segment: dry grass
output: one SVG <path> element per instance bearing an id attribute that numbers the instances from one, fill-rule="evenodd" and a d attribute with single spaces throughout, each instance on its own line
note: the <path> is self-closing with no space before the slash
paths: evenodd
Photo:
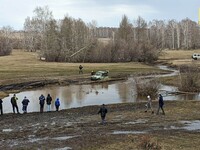
<path id="1" fill-rule="evenodd" d="M 163 54 L 159 57 L 160 60 L 164 60 L 179 59 L 191 59 L 192 54 L 195 53 L 200 53 L 200 49 L 198 50 L 165 50 L 161 53 Z"/>
<path id="2" fill-rule="evenodd" d="M 191 65 L 195 66 L 200 67 L 200 60 L 193 60 L 191 57 L 193 53 L 200 53 L 200 49 L 196 50 L 167 50 L 163 51 L 161 57 L 160 55 L 159 60 L 165 62 L 170 65 L 180 67 L 178 66 L 187 65 Z M 175 76 L 173 77 L 169 77 L 161 78 L 161 82 L 165 84 L 171 85 L 178 86 L 180 85 L 180 78 L 179 76 Z M 178 80 L 179 82 L 177 82 Z"/>
<path id="3" fill-rule="evenodd" d="M 37 59 L 37 53 L 29 52 L 25 52 L 18 50 L 14 50 L 12 54 L 13 55 L 8 56 L 0 57 L 0 84 L 4 84 L 20 82 L 25 81 L 35 80 L 43 78 L 43 79 L 75 76 L 75 77 L 79 75 L 78 72 L 78 67 L 81 63 L 66 63 L 44 62 Z M 93 69 L 93 71 L 102 70 L 108 70 L 110 71 L 110 75 L 125 74 L 138 73 L 138 72 L 142 73 L 153 72 L 159 72 L 160 70 L 156 68 L 139 63 L 89 63 L 85 63 L 81 65 L 83 65 L 84 75 L 89 75 L 89 74 Z"/>
<path id="4" fill-rule="evenodd" d="M 135 134 L 119 135 L 108 135 L 103 139 L 100 137 L 98 137 L 98 144 L 89 149 L 88 147 L 85 149 L 94 150 L 92 149 L 98 150 L 102 150 L 106 149 L 113 150 L 122 150 L 120 149 L 127 150 L 134 149 L 139 150 L 146 149 L 161 149 L 166 150 L 170 149 L 175 150 L 192 150 L 199 149 L 200 136 L 199 132 L 195 131 L 189 131 L 181 129 L 184 125 L 179 122 L 184 120 L 187 121 L 199 120 L 200 111 L 199 113 L 200 102 L 196 101 L 167 101 L 164 108 L 166 113 L 166 116 L 158 115 L 153 115 L 150 113 L 144 113 L 144 107 L 142 110 L 142 106 L 144 106 L 144 103 L 138 103 L 130 105 L 126 104 L 119 104 L 116 110 L 108 113 L 108 119 L 111 125 L 103 129 L 108 133 L 113 130 L 130 131 L 149 131 L 149 133 L 145 133 L 140 135 Z M 149 120 L 143 124 L 132 124 L 130 125 L 124 124 L 131 121 L 133 122 L 139 119 Z M 153 106 L 156 111 L 158 103 L 157 102 L 153 101 Z M 121 114 L 121 118 L 116 121 L 115 122 L 116 116 L 120 116 Z M 177 127 L 177 129 L 170 129 L 171 125 Z M 111 106 L 108 106 L 110 110 L 115 108 Z M 124 109 L 120 108 L 124 106 Z"/>
<path id="5" fill-rule="evenodd" d="M 192 63 L 199 65 L 200 67 L 200 61 L 198 60 L 193 60 L 191 57 L 193 53 L 200 53 L 200 52 L 199 48 L 198 50 L 167 50 L 163 51 L 161 57 L 160 55 L 159 60 L 163 61 L 167 61 L 170 64 L 177 65 L 190 64 L 194 64 Z"/>

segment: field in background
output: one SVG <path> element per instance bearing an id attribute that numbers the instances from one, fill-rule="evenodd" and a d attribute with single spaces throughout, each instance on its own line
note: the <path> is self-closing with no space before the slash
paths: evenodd
<path id="1" fill-rule="evenodd" d="M 200 49 L 196 50 L 165 50 L 163 51 L 161 56 L 159 58 L 160 61 L 164 61 L 170 64 L 175 65 L 191 64 L 196 63 L 194 64 L 200 65 L 200 60 L 194 60 L 191 58 L 193 53 L 200 53 Z"/>
<path id="2" fill-rule="evenodd" d="M 79 76 L 79 70 L 78 68 L 80 64 L 84 67 L 83 70 L 84 74 L 82 76 L 88 75 L 89 76 L 91 72 L 92 71 L 105 70 L 109 70 L 109 75 L 114 76 L 116 76 L 137 73 L 143 73 L 143 74 L 147 73 L 160 72 L 160 70 L 154 67 L 139 63 L 84 63 L 64 63 L 48 62 L 40 61 L 37 56 L 37 53 L 20 51 L 21 50 L 14 50 L 12 54 L 9 56 L 0 57 L 0 84 L 16 83 L 26 81 L 30 81 L 40 79 L 49 79 L 64 77 Z"/>

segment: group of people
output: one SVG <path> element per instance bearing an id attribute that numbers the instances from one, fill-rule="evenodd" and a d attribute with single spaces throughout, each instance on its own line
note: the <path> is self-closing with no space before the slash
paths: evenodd
<path id="1" fill-rule="evenodd" d="M 158 116 L 160 109 L 162 110 L 162 114 L 165 115 L 164 109 L 163 108 L 164 104 L 163 97 L 160 93 L 158 99 L 158 105 L 159 103 L 157 113 L 156 113 Z M 150 109 L 153 115 L 154 113 L 152 106 L 152 101 L 150 95 L 148 95 L 147 98 L 147 102 L 146 106 L 145 104 L 146 108 L 145 112 L 147 112 L 148 109 Z"/>
<path id="2" fill-rule="evenodd" d="M 45 97 L 42 93 L 40 97 L 39 96 L 40 111 L 42 114 L 44 110 L 45 100 L 46 100 L 47 107 L 47 111 L 51 111 L 51 108 L 52 98 L 50 94 L 49 93 L 45 99 Z M 106 120 L 105 120 L 107 112 L 107 107 L 106 109 L 105 105 L 104 103 L 98 112 L 101 116 L 102 123 L 101 121 L 101 123 L 105 125 L 106 124 Z M 13 110 L 13 113 L 15 113 L 15 108 L 18 114 L 19 113 L 19 109 L 17 103 L 18 97 L 17 99 L 16 95 L 15 93 L 11 99 L 11 102 Z M 163 108 L 164 104 L 163 97 L 160 93 L 159 96 L 158 100 L 159 104 L 158 109 L 156 114 L 158 115 L 161 108 L 162 111 L 162 114 L 165 115 L 164 109 Z M 147 99 L 146 109 L 145 112 L 149 111 L 147 110 L 150 109 L 152 113 L 153 115 L 154 113 L 152 106 L 152 100 L 150 96 L 148 94 Z M 27 113 L 27 108 L 29 101 L 26 96 L 25 96 L 23 100 L 22 101 L 22 105 L 23 105 L 22 109 L 24 113 Z M 58 97 L 55 102 L 56 111 L 59 111 L 60 101 Z M 0 99 L 0 107 L 1 115 L 3 115 L 2 99 Z"/>
<path id="3" fill-rule="evenodd" d="M 104 103 L 98 112 L 99 115 L 100 113 L 102 121 L 101 124 L 105 125 L 106 124 L 106 120 L 105 120 L 107 112 L 107 107 L 106 109 L 105 105 Z M 163 108 L 164 104 L 163 97 L 160 93 L 158 99 L 158 109 L 156 114 L 158 115 L 160 111 L 160 109 L 162 110 L 162 114 L 165 115 L 164 109 Z M 147 110 L 150 109 L 152 114 L 154 114 L 154 112 L 152 106 L 152 100 L 149 94 L 147 97 L 147 102 L 146 106 L 145 104 L 146 108 L 145 112 L 149 111 Z"/>
<path id="4" fill-rule="evenodd" d="M 47 107 L 47 111 L 51 111 L 52 96 L 51 98 L 50 94 L 49 93 L 45 99 L 45 97 L 42 93 L 40 97 L 39 98 L 40 110 L 41 114 L 44 110 L 45 100 L 46 100 Z M 18 97 L 17 99 L 16 94 L 14 94 L 10 101 L 12 106 L 13 112 L 14 113 L 18 112 L 16 113 L 20 114 L 17 102 L 18 101 Z M 22 101 L 22 109 L 23 113 L 27 113 L 27 108 L 30 101 L 29 100 L 26 96 L 25 96 L 23 100 Z M 60 101 L 58 97 L 55 101 L 56 112 L 57 111 L 59 111 L 60 103 Z M 3 103 L 2 99 L 0 99 L 0 111 L 2 116 L 3 114 L 3 107 L 2 103 Z"/>
<path id="5" fill-rule="evenodd" d="M 47 96 L 45 100 L 45 96 L 42 94 L 41 95 L 39 98 L 40 110 L 41 114 L 42 112 L 43 114 L 45 101 L 46 99 L 47 109 L 47 111 L 51 111 L 51 108 L 52 98 L 49 93 Z M 55 102 L 56 111 L 59 111 L 60 103 L 60 101 L 58 97 Z"/>

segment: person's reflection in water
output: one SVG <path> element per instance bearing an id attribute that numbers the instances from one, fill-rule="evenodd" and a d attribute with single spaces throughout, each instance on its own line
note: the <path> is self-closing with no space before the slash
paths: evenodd
<path id="1" fill-rule="evenodd" d="M 97 96 L 99 92 L 97 91 L 95 93 Z"/>

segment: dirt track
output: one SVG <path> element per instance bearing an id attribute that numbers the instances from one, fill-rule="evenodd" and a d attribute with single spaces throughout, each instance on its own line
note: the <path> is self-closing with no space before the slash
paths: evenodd
<path id="1" fill-rule="evenodd" d="M 191 144 L 200 142 L 200 135 L 196 131 L 188 131 L 183 128 L 186 124 L 180 122 L 186 120 L 190 121 L 199 119 L 200 114 L 198 111 L 200 106 L 200 102 L 194 101 L 190 102 L 165 102 L 166 108 L 165 107 L 166 115 L 155 115 L 150 112 L 144 113 L 144 103 L 140 103 L 130 104 L 132 103 L 122 104 L 108 105 L 107 125 L 100 125 L 100 117 L 97 113 L 100 106 L 91 106 L 74 109 L 65 110 L 57 112 L 34 113 L 22 114 L 6 114 L 0 117 L 0 149 L 4 150 L 9 149 L 57 149 L 61 148 L 66 149 L 83 150 L 102 149 L 122 149 L 126 150 L 131 149 L 142 149 L 138 146 L 144 136 L 150 136 L 150 139 L 157 142 L 164 149 L 196 149 L 198 145 Z M 158 103 L 154 101 L 153 105 L 156 110 L 157 104 Z M 185 142 L 182 143 L 183 138 Z M 188 113 L 189 110 L 192 113 Z"/>

